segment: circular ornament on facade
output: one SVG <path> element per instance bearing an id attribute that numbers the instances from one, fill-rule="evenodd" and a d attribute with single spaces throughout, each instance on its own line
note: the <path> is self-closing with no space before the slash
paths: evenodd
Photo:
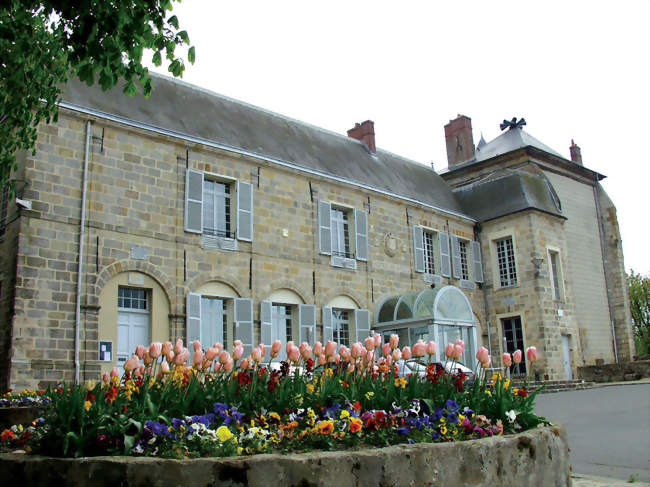
<path id="1" fill-rule="evenodd" d="M 389 256 L 392 257 L 396 255 L 400 247 L 400 243 L 398 238 L 392 233 L 388 233 L 384 236 L 384 240 L 383 244 L 385 253 Z"/>

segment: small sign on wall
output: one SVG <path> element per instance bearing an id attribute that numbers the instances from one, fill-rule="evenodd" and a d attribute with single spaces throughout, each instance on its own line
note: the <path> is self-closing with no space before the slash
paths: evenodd
<path id="1" fill-rule="evenodd" d="M 99 361 L 111 362 L 113 361 L 112 352 L 112 341 L 99 341 Z"/>
<path id="2" fill-rule="evenodd" d="M 147 259 L 147 248 L 135 245 L 131 247 L 131 258 L 134 259 L 139 260 L 143 260 Z"/>

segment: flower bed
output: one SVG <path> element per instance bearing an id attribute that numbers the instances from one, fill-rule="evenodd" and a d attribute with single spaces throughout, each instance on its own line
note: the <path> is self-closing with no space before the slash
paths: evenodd
<path id="1" fill-rule="evenodd" d="M 378 335 L 349 348 L 333 343 L 295 346 L 290 341 L 287 346 L 288 361 L 277 364 L 271 360 L 281 351 L 279 341 L 272 345 L 269 362 L 264 361 L 267 350 L 261 345 L 253 349 L 250 357 L 243 358 L 243 347 L 237 341 L 231 355 L 218 343 L 204 351 L 200 343 L 193 342 L 192 366 L 188 366 L 189 352 L 179 339 L 174 347 L 169 343 L 138 347 L 134 356 L 126 362 L 123 376 L 115 369 L 100 383 L 51 389 L 41 394 L 42 402 L 49 402 L 44 415 L 30 424 L 13 426 L 0 434 L 2 449 L 57 456 L 129 455 L 174 458 L 222 457 L 277 452 L 298 452 L 386 446 L 403 443 L 451 442 L 496 436 L 527 430 L 546 421 L 533 413 L 535 392 L 510 388 L 507 380 L 497 376 L 491 384 L 478 369 L 470 387 L 463 372 L 448 373 L 444 367 L 431 361 L 436 349 L 433 342 L 398 349 L 397 336 L 382 346 Z M 402 377 L 396 363 L 413 357 L 427 363 L 425 374 Z M 459 341 L 445 350 L 449 361 L 453 361 L 463 353 L 464 344 Z M 480 349 L 476 356 L 486 369 L 491 359 L 485 349 Z M 536 352 L 530 349 L 528 359 L 535 360 Z"/>

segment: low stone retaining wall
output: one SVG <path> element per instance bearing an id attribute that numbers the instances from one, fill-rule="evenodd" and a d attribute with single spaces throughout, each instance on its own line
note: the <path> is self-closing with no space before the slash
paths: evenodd
<path id="1" fill-rule="evenodd" d="M 650 360 L 640 360 L 638 361 L 629 362 L 618 364 L 594 365 L 590 366 L 578 367 L 578 374 L 581 379 L 590 382 L 620 382 L 628 380 L 638 380 L 642 378 L 650 377 Z"/>
<path id="2" fill-rule="evenodd" d="M 29 425 L 32 421 L 40 416 L 45 412 L 45 407 L 26 406 L 22 407 L 0 408 L 0 430 L 3 430 L 16 424 Z"/>
<path id="3" fill-rule="evenodd" d="M 0 477 L 4 485 L 36 485 L 116 487 L 121 486 L 169 487 L 192 486 L 310 487 L 407 486 L 427 487 L 440 486 L 448 487 L 537 486 L 570 486 L 568 445 L 566 432 L 563 426 L 537 428 L 521 434 L 452 443 L 401 445 L 377 449 L 281 455 L 271 454 L 246 457 L 184 460 L 165 460 L 154 458 L 116 457 L 100 457 L 65 459 L 17 454 L 0 454 Z"/>

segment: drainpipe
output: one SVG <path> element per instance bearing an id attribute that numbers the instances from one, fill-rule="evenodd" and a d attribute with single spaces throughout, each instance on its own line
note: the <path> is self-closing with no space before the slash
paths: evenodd
<path id="1" fill-rule="evenodd" d="M 593 192 L 594 192 L 595 206 L 600 240 L 601 256 L 603 268 L 606 290 L 611 330 L 613 342 L 613 348 L 616 364 L 619 364 L 619 360 L 616 341 L 614 318 L 609 283 L 608 281 L 605 248 L 605 239 L 602 221 L 601 209 L 599 199 L 599 191 L 598 189 L 599 183 L 596 175 L 593 180 L 595 181 Z"/>
<path id="2" fill-rule="evenodd" d="M 486 321 L 486 326 L 488 338 L 488 349 L 490 356 L 492 356 L 491 343 L 490 328 L 489 309 L 486 286 L 485 283 L 485 271 L 482 286 L 482 292 L 483 296 L 484 306 Z M 480 223 L 477 223 L 474 228 L 474 236 L 480 247 L 482 253 L 481 231 L 481 227 Z M 482 263 L 485 263 L 484 258 L 482 258 Z"/>
<path id="3" fill-rule="evenodd" d="M 75 384 L 80 384 L 80 362 L 79 358 L 80 352 L 81 302 L 82 280 L 82 270 L 84 251 L 85 227 L 86 200 L 87 196 L 87 182 L 88 168 L 89 152 L 91 132 L 91 122 L 87 120 L 86 129 L 86 135 L 84 155 L 81 210 L 79 241 L 78 264 L 78 272 L 76 296 L 75 323 L 75 348 L 74 352 L 75 374 Z"/>

